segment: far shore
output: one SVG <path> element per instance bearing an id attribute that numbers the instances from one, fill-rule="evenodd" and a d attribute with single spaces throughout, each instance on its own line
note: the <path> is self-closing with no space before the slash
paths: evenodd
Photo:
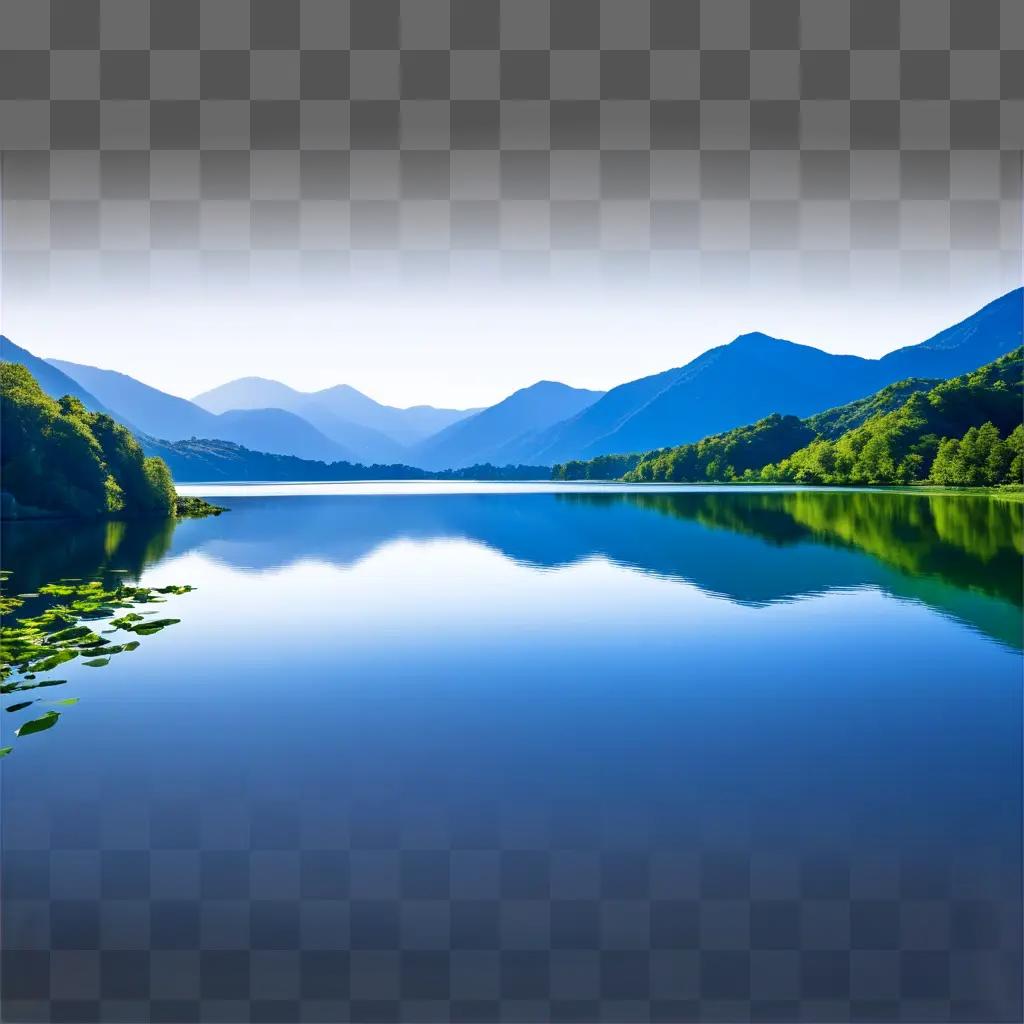
<path id="1" fill-rule="evenodd" d="M 847 484 L 836 485 L 790 482 L 781 483 L 751 480 L 707 481 L 642 481 L 575 479 L 523 479 L 509 480 L 479 479 L 446 480 L 398 478 L 393 480 L 373 478 L 369 479 L 315 480 L 218 480 L 179 482 L 178 487 L 187 490 L 194 488 L 216 494 L 216 488 L 349 486 L 399 485 L 414 488 L 424 485 L 435 486 L 451 485 L 453 489 L 463 485 L 527 486 L 548 485 L 555 487 L 563 485 L 596 487 L 624 487 L 640 489 L 689 488 L 696 489 L 711 487 L 718 488 L 757 489 L 782 491 L 805 490 L 845 492 L 858 491 L 884 492 L 937 495 L 984 496 L 1003 500 L 1024 502 L 1024 484 L 955 487 L 925 483 L 897 485 Z"/>

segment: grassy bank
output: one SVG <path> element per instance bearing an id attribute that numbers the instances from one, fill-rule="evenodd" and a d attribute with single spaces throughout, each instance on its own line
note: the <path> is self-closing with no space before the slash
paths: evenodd
<path id="1" fill-rule="evenodd" d="M 203 518 L 209 516 L 219 516 L 222 512 L 229 511 L 225 507 L 214 505 L 201 498 L 193 496 L 184 496 L 177 493 L 175 501 L 175 517 L 180 518 Z"/>

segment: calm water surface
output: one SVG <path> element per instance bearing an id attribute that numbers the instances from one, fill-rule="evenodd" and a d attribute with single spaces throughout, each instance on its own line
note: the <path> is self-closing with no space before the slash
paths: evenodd
<path id="1" fill-rule="evenodd" d="M 400 484 L 190 488 L 232 506 L 229 515 L 171 526 L 5 525 L 3 559 L 19 592 L 53 580 L 126 570 L 145 585 L 192 584 L 200 589 L 160 607 L 182 620 L 100 670 L 64 665 L 59 697 L 81 697 L 49 732 L 14 740 L 13 730 L 39 707 L 0 715 L 11 755 L 2 761 L 4 1021 L 664 1020 L 1021 1020 L 1022 506 L 978 498 L 854 492 Z"/>

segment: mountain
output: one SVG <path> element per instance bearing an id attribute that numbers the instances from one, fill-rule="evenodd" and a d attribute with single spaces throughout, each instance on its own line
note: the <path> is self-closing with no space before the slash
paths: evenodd
<path id="1" fill-rule="evenodd" d="M 473 414 L 477 409 L 460 410 L 439 408 L 426 405 L 420 405 L 405 409 L 382 405 L 352 387 L 342 384 L 315 393 L 310 396 L 313 402 L 331 411 L 334 415 L 369 428 L 379 431 L 404 445 L 412 445 Z"/>
<path id="2" fill-rule="evenodd" d="M 410 453 L 416 463 L 427 468 L 462 467 L 478 462 L 515 462 L 519 451 L 535 447 L 532 438 L 559 421 L 575 415 L 602 397 L 602 392 L 573 388 L 558 382 L 542 381 L 514 393 L 502 401 L 448 427 L 413 448 Z"/>
<path id="3" fill-rule="evenodd" d="M 1018 349 L 968 374 L 937 383 L 911 380 L 891 385 L 869 398 L 805 419 L 775 413 L 755 423 L 686 444 L 628 456 L 603 456 L 589 462 L 571 462 L 552 468 L 554 479 L 621 479 L 631 482 L 718 482 L 735 480 L 824 484 L 903 484 L 927 481 L 950 484 L 989 485 L 1021 482 L 1020 450 L 1024 443 L 1022 392 L 1023 349 Z M 936 471 L 943 462 L 957 465 L 951 470 Z"/>
<path id="4" fill-rule="evenodd" d="M 706 437 L 697 442 L 627 454 L 598 456 L 588 461 L 572 460 L 552 467 L 553 480 L 624 480 L 632 482 L 719 482 L 740 479 L 808 483 L 906 483 L 926 479 L 940 450 L 940 438 L 957 438 L 987 423 L 985 459 L 992 457 L 991 474 L 979 483 L 1015 482 L 1020 470 L 1013 470 L 1011 481 L 1002 479 L 1010 467 L 1024 416 L 1021 387 L 1024 350 L 1019 348 L 968 374 L 942 381 L 913 378 L 892 384 L 863 399 L 801 419 L 776 412 L 756 422 Z M 1009 449 L 999 449 L 1000 439 L 1012 436 Z M 938 482 L 967 482 L 948 478 Z"/>
<path id="5" fill-rule="evenodd" d="M 870 397 L 894 382 L 947 379 L 992 361 L 1021 344 L 1024 315 L 1024 289 L 1016 289 L 922 343 L 895 350 L 879 360 L 836 354 L 754 332 L 708 351 L 682 366 L 620 385 L 603 394 L 544 380 L 482 410 L 435 409 L 426 405 L 403 409 L 382 405 L 346 384 L 306 394 L 276 381 L 252 377 L 237 379 L 187 402 L 120 374 L 59 360 L 48 365 L 5 340 L 5 351 L 18 361 L 30 360 L 45 391 L 64 394 L 69 376 L 88 407 L 105 406 L 133 429 L 173 441 L 194 436 L 232 441 L 246 448 L 325 461 L 411 465 L 436 470 L 482 463 L 540 465 L 677 446 L 760 421 L 774 413 L 801 418 L 863 400 L 888 401 Z M 847 410 L 833 426 L 840 432 L 878 411 L 870 402 L 859 410 Z"/>
<path id="6" fill-rule="evenodd" d="M 56 399 L 70 394 L 80 399 L 88 410 L 95 412 L 108 412 L 101 402 L 78 382 L 56 367 L 14 343 L 5 336 L 0 335 L 0 360 L 18 364 L 27 368 L 43 392 L 50 397 Z"/>
<path id="7" fill-rule="evenodd" d="M 318 396 L 297 391 L 277 381 L 256 377 L 248 377 L 235 380 L 197 397 L 196 403 L 205 409 L 221 415 L 240 411 L 272 407 L 283 409 L 303 418 L 327 437 L 341 445 L 356 458 L 365 462 L 394 462 L 400 460 L 405 451 L 404 446 L 382 432 L 339 415 L 325 402 L 318 401 Z"/>
<path id="8" fill-rule="evenodd" d="M 552 467 L 552 478 L 558 480 L 620 480 L 642 462 L 650 464 L 660 460 L 659 474 L 672 474 L 674 480 L 712 480 L 731 479 L 747 469 L 757 469 L 769 462 L 784 458 L 816 438 L 835 439 L 874 417 L 900 408 L 914 393 L 931 391 L 940 381 L 912 378 L 885 387 L 877 393 L 801 420 L 793 416 L 775 413 L 751 425 L 747 425 L 685 445 L 638 452 L 597 456 L 588 460 L 570 460 Z"/>
<path id="9" fill-rule="evenodd" d="M 214 414 L 240 409 L 273 408 L 287 408 L 301 397 L 301 393 L 277 381 L 254 376 L 237 379 L 196 396 L 191 401 L 196 405 Z"/>
<path id="10" fill-rule="evenodd" d="M 51 360 L 49 364 L 85 388 L 105 405 L 117 419 L 144 433 L 173 441 L 196 436 L 221 438 L 257 450 L 330 461 L 352 457 L 352 453 L 294 414 L 281 409 L 269 408 L 236 411 L 215 415 L 188 401 L 144 384 L 125 374 L 61 360 Z"/>
<path id="11" fill-rule="evenodd" d="M 910 378 L 886 386 L 874 394 L 822 412 L 806 418 L 804 422 L 816 435 L 830 439 L 835 439 L 877 415 L 891 412 L 900 407 L 915 393 L 930 391 L 941 382 L 936 379 Z"/>
<path id="12" fill-rule="evenodd" d="M 399 456 L 405 446 L 414 444 L 478 410 L 439 409 L 424 405 L 403 409 L 381 404 L 348 385 L 339 385 L 316 392 L 301 392 L 279 382 L 257 377 L 246 377 L 234 380 L 195 397 L 195 403 L 212 412 L 219 413 L 227 410 L 272 407 L 284 408 L 312 422 L 324 433 L 358 452 L 363 459 L 376 460 Z"/>
<path id="13" fill-rule="evenodd" d="M 761 467 L 759 478 L 771 482 L 792 482 L 812 484 L 902 484 L 928 480 L 938 484 L 958 486 L 989 486 L 1024 483 L 1024 348 L 1019 348 L 970 373 L 942 382 L 927 392 L 915 392 L 897 409 L 874 416 L 833 440 L 819 437 L 775 463 Z"/>
<path id="14" fill-rule="evenodd" d="M 550 476 L 549 467 L 479 465 L 460 470 L 448 470 L 436 473 L 401 464 L 367 466 L 343 461 L 328 463 L 251 450 L 231 442 L 207 439 L 193 439 L 171 442 L 156 439 L 143 434 L 138 438 L 146 454 L 158 456 L 168 465 L 176 482 L 245 481 L 312 481 L 460 479 L 473 480 L 547 480 Z"/>
<path id="15" fill-rule="evenodd" d="M 854 399 L 872 390 L 871 361 L 852 356 L 834 356 L 815 349 L 752 332 L 706 352 L 688 364 L 614 388 L 593 406 L 538 438 L 530 456 L 554 462 L 592 458 L 598 455 L 649 450 L 690 441 L 760 419 L 779 409 L 801 416 Z"/>
<path id="16" fill-rule="evenodd" d="M 780 412 L 801 417 L 869 395 L 883 386 L 908 377 L 943 378 L 965 372 L 1003 355 L 1021 343 L 1024 288 L 1000 297 L 960 323 L 918 345 L 903 348 L 878 360 L 831 354 L 759 333 L 745 334 L 726 345 L 708 350 L 687 365 L 613 388 L 603 398 L 564 423 L 558 424 L 513 456 L 526 462 L 556 462 L 615 453 L 642 451 L 689 442 Z"/>
<path id="17" fill-rule="evenodd" d="M 402 420 L 406 433 L 401 435 L 398 428 L 388 431 L 399 440 L 406 439 L 406 443 L 412 444 L 435 434 L 449 426 L 481 411 L 480 407 L 464 409 L 450 409 L 421 404 L 398 410 L 402 415 Z"/>
<path id="18" fill-rule="evenodd" d="M 886 382 L 911 377 L 949 378 L 961 375 L 993 361 L 1021 344 L 1024 318 L 1024 288 L 1019 288 L 991 302 L 964 320 L 942 331 L 920 344 L 895 350 L 878 361 L 885 372 Z"/>

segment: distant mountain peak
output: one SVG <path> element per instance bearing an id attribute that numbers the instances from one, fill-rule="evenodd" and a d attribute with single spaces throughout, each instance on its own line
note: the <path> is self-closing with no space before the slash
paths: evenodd
<path id="1" fill-rule="evenodd" d="M 880 359 L 835 354 L 756 331 L 741 334 L 731 342 L 706 351 L 682 367 L 619 385 L 579 414 L 555 425 L 515 457 L 525 463 L 549 462 L 647 450 L 686 443 L 756 421 L 774 412 L 804 416 L 860 399 L 891 383 L 913 377 L 945 380 L 987 364 L 1021 344 L 1024 290 L 1017 288 L 923 343 L 894 351 Z"/>
<path id="2" fill-rule="evenodd" d="M 769 335 L 759 331 L 741 333 L 734 340 L 733 344 L 739 343 L 746 344 L 757 344 L 768 343 L 775 344 L 780 342 L 787 343 L 783 340 Z"/>
<path id="3" fill-rule="evenodd" d="M 514 392 L 509 397 L 516 395 L 546 391 L 577 392 L 584 392 L 588 389 L 575 388 L 562 382 L 544 379 L 521 388 Z M 596 394 L 601 392 L 591 392 Z"/>
<path id="4" fill-rule="evenodd" d="M 283 387 L 288 386 L 271 378 L 267 378 L 257 375 L 248 375 L 233 379 L 229 384 L 248 384 L 252 383 L 259 384 L 268 384 Z"/>
<path id="5" fill-rule="evenodd" d="M 724 347 L 746 352 L 756 351 L 767 352 L 779 352 L 783 350 L 812 350 L 813 346 L 805 345 L 757 331 L 740 334 L 730 343 Z"/>
<path id="6" fill-rule="evenodd" d="M 443 468 L 458 467 L 481 463 L 492 457 L 507 461 L 516 461 L 516 444 L 522 439 L 536 434 L 574 415 L 600 398 L 605 393 L 576 388 L 556 381 L 542 380 L 517 390 L 502 400 L 453 424 L 422 443 L 413 451 L 421 466 Z"/>
<path id="7" fill-rule="evenodd" d="M 307 420 L 323 433 L 355 453 L 357 459 L 368 464 L 373 462 L 392 463 L 406 461 L 405 448 L 465 417 L 470 411 L 424 408 L 404 410 L 381 404 L 349 384 L 342 383 L 311 392 L 297 390 L 281 382 L 256 376 L 248 376 L 229 381 L 196 397 L 195 402 L 207 410 L 218 414 L 234 410 L 276 407 L 285 409 Z"/>

